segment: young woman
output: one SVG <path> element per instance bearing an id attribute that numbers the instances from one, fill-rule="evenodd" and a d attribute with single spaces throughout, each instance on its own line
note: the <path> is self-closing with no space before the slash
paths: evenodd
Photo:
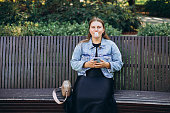
<path id="1" fill-rule="evenodd" d="M 89 33 L 87 39 L 84 40 L 79 43 L 75 48 L 72 56 L 71 63 L 72 69 L 76 70 L 78 72 L 78 76 L 74 86 L 72 98 L 72 112 L 70 113 L 115 113 L 116 111 L 116 105 L 114 101 L 113 92 L 114 83 L 113 82 L 113 72 L 118 71 L 122 68 L 123 65 L 120 51 L 114 42 L 110 40 L 110 39 L 106 33 L 105 30 L 104 22 L 100 19 L 96 17 L 95 17 L 90 20 L 89 25 Z"/>

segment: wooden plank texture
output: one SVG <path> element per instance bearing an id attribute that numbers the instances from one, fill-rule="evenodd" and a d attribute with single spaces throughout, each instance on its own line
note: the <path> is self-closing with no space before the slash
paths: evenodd
<path id="1" fill-rule="evenodd" d="M 0 85 L 0 89 L 2 86 L 2 68 L 3 62 L 2 64 L 3 59 L 2 61 L 3 56 L 2 58 L 3 54 L 2 55 L 3 51 L 3 38 L 0 38 L 0 74 L 1 72 L 0 77 L 0 82 L 1 80 Z"/>
<path id="2" fill-rule="evenodd" d="M 59 87 L 64 79 L 70 79 L 73 85 L 76 79 L 76 72 L 71 69 L 70 62 L 73 51 L 75 47 L 81 40 L 85 39 L 85 37 L 73 36 L 59 36 L 55 37 L 51 36 L 39 36 L 35 37 L 31 36 L 24 37 L 0 37 L 0 78 L 1 82 L 0 84 L 0 88 L 48 88 Z M 122 54 L 124 65 L 121 71 L 115 73 L 114 80 L 115 78 L 116 89 L 132 90 L 138 90 L 161 91 L 170 91 L 170 85 L 168 84 L 170 81 L 170 37 L 133 37 L 121 36 L 117 37 L 112 35 L 111 39 L 117 44 Z"/>
<path id="3" fill-rule="evenodd" d="M 47 89 L 48 88 L 44 89 L 0 89 L 0 112 L 4 112 L 2 113 L 9 112 L 20 112 L 24 113 L 33 112 L 49 112 L 64 113 L 63 105 L 57 105 L 54 101 L 52 95 L 53 88 Z M 116 91 L 114 96 L 117 103 L 119 112 L 117 113 L 161 113 L 159 112 L 168 113 L 170 112 L 170 92 L 165 92 L 145 91 L 126 90 L 122 90 L 120 91 Z"/>

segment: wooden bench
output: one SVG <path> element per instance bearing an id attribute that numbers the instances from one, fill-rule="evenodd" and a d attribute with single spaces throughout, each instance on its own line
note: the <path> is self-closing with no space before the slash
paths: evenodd
<path id="1" fill-rule="evenodd" d="M 46 112 L 64 113 L 63 106 L 61 105 L 57 105 L 52 98 L 52 92 L 53 88 L 61 86 L 62 80 L 69 79 L 73 84 L 76 79 L 76 72 L 71 69 L 69 61 L 70 61 L 72 53 L 77 43 L 86 37 L 63 37 L 65 36 L 57 37 L 50 37 L 52 36 L 44 37 L 29 37 L 0 37 L 0 113 L 10 112 L 31 113 L 36 112 L 42 113 Z M 170 37 L 127 37 L 124 36 L 120 37 L 110 37 L 118 46 L 122 54 L 124 65 L 121 71 L 117 72 L 114 77 L 115 85 L 115 98 L 118 104 L 119 113 L 150 113 L 148 112 L 157 113 L 170 113 L 170 43 Z"/>
<path id="2" fill-rule="evenodd" d="M 50 112 L 59 113 L 64 113 L 64 110 L 62 105 L 57 105 L 54 101 L 52 97 L 52 88 L 47 88 L 43 89 L 1 89 L 0 91 L 4 93 L 0 93 L 0 112 L 4 113 L 7 112 L 19 112 L 26 113 L 30 112 L 32 113 L 36 112 L 43 113 L 41 112 L 52 113 Z M 170 93 L 168 92 L 161 92 L 145 91 L 125 90 L 120 90 L 115 92 L 115 100 L 116 98 L 119 113 L 159 113 L 161 112 L 166 113 L 170 113 Z"/>

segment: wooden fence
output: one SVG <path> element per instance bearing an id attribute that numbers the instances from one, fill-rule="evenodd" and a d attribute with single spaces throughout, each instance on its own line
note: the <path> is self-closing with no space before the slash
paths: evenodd
<path id="1" fill-rule="evenodd" d="M 76 37 L 68 36 L 39 36 L 35 37 L 28 36 L 24 37 L 0 37 L 0 88 L 52 88 L 60 86 L 64 79 L 70 79 L 74 84 L 76 77 L 76 72 L 71 69 L 70 62 L 71 57 L 74 49 L 77 43 L 86 37 L 82 37 L 74 36 Z M 161 91 L 170 91 L 170 37 L 128 37 L 124 36 L 116 37 L 110 37 L 118 46 L 122 54 L 124 65 L 121 71 L 117 72 L 114 77 L 117 90 L 138 90 Z"/>

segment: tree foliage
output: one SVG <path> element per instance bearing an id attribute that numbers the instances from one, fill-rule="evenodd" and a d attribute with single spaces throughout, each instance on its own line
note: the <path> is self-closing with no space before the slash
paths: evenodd
<path id="1" fill-rule="evenodd" d="M 25 23 L 26 21 L 37 22 L 47 22 L 45 23 L 58 21 L 61 22 L 66 22 L 75 23 L 73 22 L 79 23 L 79 24 L 89 20 L 94 16 L 96 16 L 102 18 L 105 22 L 110 24 L 112 27 L 125 31 L 132 31 L 136 29 L 137 29 L 140 24 L 139 20 L 138 20 L 136 15 L 132 10 L 127 7 L 122 7 L 122 5 L 114 4 L 108 4 L 99 0 L 94 0 L 93 2 L 89 3 L 85 2 L 81 2 L 65 0 L 47 0 L 44 5 L 42 0 L 30 1 L 19 0 L 19 1 L 13 3 L 8 1 L 0 3 L 0 6 L 2 6 L 0 10 L 0 14 L 4 16 L 0 16 L 0 24 L 5 24 L 5 25 L 14 23 L 16 24 Z"/>

